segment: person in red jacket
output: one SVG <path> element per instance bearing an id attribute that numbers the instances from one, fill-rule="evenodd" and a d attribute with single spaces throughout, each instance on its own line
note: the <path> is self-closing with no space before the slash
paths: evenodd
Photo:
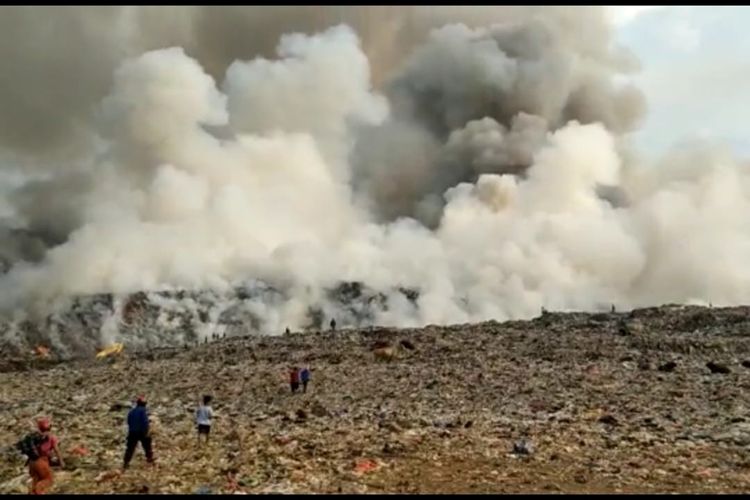
<path id="1" fill-rule="evenodd" d="M 294 366 L 296 367 L 292 367 L 289 373 L 290 379 L 290 385 L 292 393 L 296 393 L 298 389 L 300 384 L 299 371 L 298 367 Z"/>
<path id="2" fill-rule="evenodd" d="M 53 477 L 50 465 L 50 459 L 53 452 L 55 454 L 60 466 L 64 468 L 64 462 L 58 447 L 59 439 L 55 436 L 51 434 L 51 425 L 48 419 L 42 418 L 37 421 L 37 426 L 40 437 L 40 441 L 36 448 L 38 457 L 29 461 L 29 472 L 32 479 L 30 494 L 43 494 L 53 483 Z"/>

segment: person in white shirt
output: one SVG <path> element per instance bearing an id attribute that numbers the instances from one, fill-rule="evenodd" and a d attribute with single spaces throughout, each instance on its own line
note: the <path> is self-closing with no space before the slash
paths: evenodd
<path id="1" fill-rule="evenodd" d="M 198 407 L 195 414 L 198 434 L 198 444 L 200 444 L 200 436 L 205 434 L 205 441 L 207 444 L 209 437 L 212 423 L 213 411 L 210 405 L 213 396 L 207 395 L 203 397 L 203 402 Z"/>

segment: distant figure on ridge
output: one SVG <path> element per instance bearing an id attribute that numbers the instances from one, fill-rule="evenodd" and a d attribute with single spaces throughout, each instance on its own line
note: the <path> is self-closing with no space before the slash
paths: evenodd
<path id="1" fill-rule="evenodd" d="M 334 318 L 332 318 L 330 324 L 331 331 L 335 331 L 336 327 L 336 322 Z"/>

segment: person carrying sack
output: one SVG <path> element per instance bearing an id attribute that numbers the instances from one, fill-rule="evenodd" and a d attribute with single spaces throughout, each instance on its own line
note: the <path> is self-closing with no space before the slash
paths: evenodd
<path id="1" fill-rule="evenodd" d="M 53 452 L 55 454 L 60 466 L 64 468 L 64 461 L 58 447 L 59 439 L 55 436 L 51 434 L 51 425 L 48 419 L 42 418 L 37 421 L 37 431 L 26 436 L 16 444 L 16 448 L 26 455 L 32 482 L 30 489 L 30 494 L 43 494 L 50 488 L 53 483 L 53 476 L 50 464 L 50 459 Z"/>

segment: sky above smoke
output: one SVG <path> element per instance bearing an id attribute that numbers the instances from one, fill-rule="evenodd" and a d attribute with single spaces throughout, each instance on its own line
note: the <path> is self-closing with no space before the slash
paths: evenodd
<path id="1" fill-rule="evenodd" d="M 716 304 L 746 302 L 750 297 L 746 252 L 750 247 L 750 226 L 743 216 L 750 201 L 750 181 L 743 161 L 722 145 L 695 141 L 655 157 L 641 153 L 653 106 L 635 84 L 654 90 L 637 56 L 622 43 L 623 32 L 661 9 L 627 15 L 612 26 L 613 11 L 595 7 L 369 8 L 264 8 L 89 7 L 61 9 L 7 8 L 0 22 L 0 168 L 1 257 L 6 272 L 0 276 L 0 307 L 6 310 L 44 305 L 69 295 L 177 288 L 219 288 L 257 278 L 285 291 L 287 303 L 268 313 L 273 328 L 303 325 L 307 307 L 340 281 L 360 281 L 388 296 L 388 307 L 378 312 L 377 323 L 409 325 L 530 317 L 541 309 L 579 309 L 709 300 Z M 400 286 L 420 290 L 416 307 L 392 291 Z"/>
<path id="2" fill-rule="evenodd" d="M 745 28 L 750 20 L 750 8 L 743 6 L 706 7 L 702 6 L 638 7 L 613 7 L 617 23 L 616 38 L 636 54 L 641 62 L 641 71 L 632 78 L 647 97 L 650 111 L 637 135 L 638 147 L 647 154 L 657 155 L 688 142 L 705 141 L 724 143 L 734 151 L 745 156 L 750 155 L 750 141 L 745 133 L 743 124 L 750 109 L 750 89 L 739 82 L 746 81 L 750 66 L 745 56 L 750 48 L 750 42 L 745 34 Z"/>

